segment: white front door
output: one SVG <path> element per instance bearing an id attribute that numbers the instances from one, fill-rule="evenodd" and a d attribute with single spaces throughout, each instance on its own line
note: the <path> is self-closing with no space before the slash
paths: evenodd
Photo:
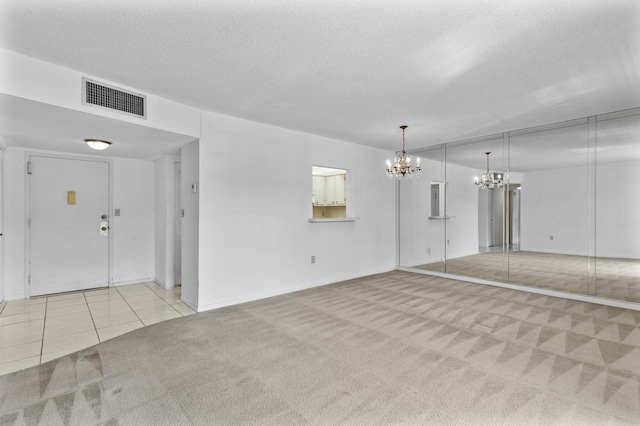
<path id="1" fill-rule="evenodd" d="M 30 159 L 30 287 L 30 296 L 109 286 L 109 233 L 108 226 L 109 202 L 109 162 L 39 156 L 33 155 Z"/>

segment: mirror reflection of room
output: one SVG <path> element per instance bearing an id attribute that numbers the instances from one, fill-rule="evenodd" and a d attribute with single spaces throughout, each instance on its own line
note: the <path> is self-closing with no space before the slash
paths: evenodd
<path id="1" fill-rule="evenodd" d="M 465 141 L 443 144 L 437 149 L 427 148 L 415 150 L 412 154 L 421 156 L 430 167 L 425 167 L 425 173 L 432 176 L 432 181 L 401 182 L 399 192 L 400 266 L 487 280 L 635 302 L 640 302 L 640 194 L 636 187 L 640 179 L 640 110 L 636 109 L 579 119 Z M 446 203 L 439 199 L 438 181 L 446 181 Z M 480 185 L 498 177 L 502 185 Z"/>
<path id="2" fill-rule="evenodd" d="M 347 170 L 320 166 L 312 166 L 312 200 L 313 218 L 343 218 L 347 217 L 346 181 L 347 175 Z"/>

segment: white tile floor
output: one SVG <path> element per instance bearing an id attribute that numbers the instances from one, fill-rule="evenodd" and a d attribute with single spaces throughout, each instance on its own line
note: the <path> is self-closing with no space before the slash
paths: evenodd
<path id="1" fill-rule="evenodd" d="M 180 286 L 170 290 L 165 290 L 154 283 L 143 283 L 131 285 L 47 296 L 7 302 L 0 306 L 0 375 L 37 365 L 85 348 L 141 327 L 194 313 L 190 308 L 180 301 Z"/>

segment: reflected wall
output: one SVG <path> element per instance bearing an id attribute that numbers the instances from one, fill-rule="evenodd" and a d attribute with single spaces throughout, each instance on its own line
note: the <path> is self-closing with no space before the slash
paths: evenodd
<path id="1" fill-rule="evenodd" d="M 636 187 L 640 181 L 640 108 L 446 144 L 415 150 L 410 154 L 422 158 L 424 173 L 419 179 L 399 182 L 399 247 L 398 262 L 400 266 L 466 277 L 523 285 L 635 302 L 640 302 L 640 190 Z M 492 189 L 480 189 L 473 180 L 487 173 L 487 156 L 489 152 L 489 175 L 504 175 L 501 185 Z M 442 183 L 443 211 L 439 217 L 433 216 L 434 181 Z"/>

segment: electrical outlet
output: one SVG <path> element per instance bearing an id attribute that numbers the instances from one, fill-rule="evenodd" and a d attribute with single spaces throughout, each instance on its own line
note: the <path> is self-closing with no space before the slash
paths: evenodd
<path id="1" fill-rule="evenodd" d="M 315 264 L 316 258 L 315 260 L 315 256 L 311 256 L 311 263 L 314 264 Z"/>
<path id="2" fill-rule="evenodd" d="M 431 255 L 431 249 L 429 248 L 426 249 L 427 255 Z"/>

